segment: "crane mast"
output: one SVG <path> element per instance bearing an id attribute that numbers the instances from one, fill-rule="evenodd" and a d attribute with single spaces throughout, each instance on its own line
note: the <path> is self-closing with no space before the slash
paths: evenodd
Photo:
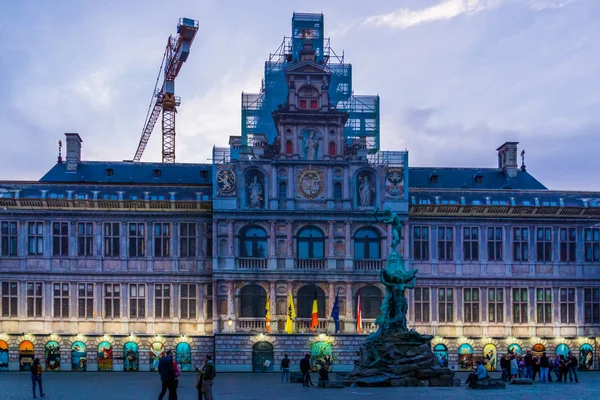
<path id="1" fill-rule="evenodd" d="M 175 96 L 175 80 L 183 64 L 188 58 L 191 45 L 198 30 L 198 21 L 187 18 L 180 18 L 177 28 L 177 35 L 169 37 L 149 107 L 144 126 L 134 158 L 134 162 L 139 162 L 142 156 L 158 118 L 162 110 L 162 163 L 175 163 L 175 137 L 176 133 L 175 126 L 177 108 L 180 104 L 180 98 Z"/>

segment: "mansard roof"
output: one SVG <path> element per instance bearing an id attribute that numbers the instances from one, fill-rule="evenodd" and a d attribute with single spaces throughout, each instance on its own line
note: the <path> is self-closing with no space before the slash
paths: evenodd
<path id="1" fill-rule="evenodd" d="M 409 167 L 409 188 L 459 189 L 470 189 L 485 190 L 492 189 L 539 190 L 547 190 L 547 188 L 535 178 L 527 172 L 518 170 L 516 177 L 510 178 L 501 168 L 467 168 L 439 167 Z"/>
<path id="2" fill-rule="evenodd" d="M 101 161 L 96 162 L 84 161 L 79 164 L 76 172 L 66 172 L 67 163 L 58 163 L 41 178 L 39 182 L 90 183 L 104 183 L 182 185 L 212 185 L 212 164 L 173 163 L 146 163 L 123 161 L 124 162 Z"/>

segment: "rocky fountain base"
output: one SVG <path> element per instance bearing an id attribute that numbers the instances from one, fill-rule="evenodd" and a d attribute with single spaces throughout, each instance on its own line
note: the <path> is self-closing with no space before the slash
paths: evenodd
<path id="1" fill-rule="evenodd" d="M 454 372 L 447 368 L 440 366 L 437 357 L 432 353 L 430 342 L 433 336 L 421 335 L 415 331 L 410 331 L 404 333 L 376 335 L 370 336 L 360 350 L 360 357 L 354 369 L 344 380 L 346 385 L 367 386 L 392 386 L 396 387 L 405 386 L 452 386 Z"/>

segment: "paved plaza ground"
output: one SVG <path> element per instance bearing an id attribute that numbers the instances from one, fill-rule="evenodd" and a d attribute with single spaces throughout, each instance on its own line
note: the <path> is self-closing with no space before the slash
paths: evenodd
<path id="1" fill-rule="evenodd" d="M 413 399 L 460 399 L 477 397 L 514 400 L 523 399 L 530 400 L 543 397 L 563 400 L 590 399 L 598 399 L 600 395 L 600 372 L 595 372 L 580 373 L 580 384 L 550 384 L 536 383 L 530 386 L 509 386 L 504 390 L 474 391 L 463 387 L 459 388 L 364 388 L 326 389 L 304 388 L 299 384 L 281 384 L 279 374 L 257 374 L 225 373 L 217 375 L 213 392 L 215 400 L 285 400 L 310 399 L 316 396 L 331 400 L 342 399 L 346 400 L 361 399 L 388 400 L 404 398 Z M 160 381 L 157 373 L 76 373 L 62 372 L 44 374 L 44 387 L 47 393 L 45 399 L 76 400 L 128 400 L 132 399 L 151 400 L 156 399 L 160 391 Z M 30 374 L 22 372 L 0 373 L 0 400 L 32 399 Z M 183 375 L 178 393 L 178 400 L 196 400 L 197 396 L 194 386 L 196 374 L 188 373 Z M 464 380 L 465 374 L 456 374 Z M 313 381 L 318 379 L 315 374 Z"/>

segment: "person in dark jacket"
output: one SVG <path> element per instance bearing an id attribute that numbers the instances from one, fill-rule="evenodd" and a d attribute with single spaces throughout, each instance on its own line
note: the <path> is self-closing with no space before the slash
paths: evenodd
<path id="1" fill-rule="evenodd" d="M 285 354 L 284 357 L 281 362 L 280 370 L 282 371 L 281 382 L 285 382 L 289 383 L 290 381 L 290 359 L 288 358 L 288 354 Z"/>
<path id="2" fill-rule="evenodd" d="M 525 378 L 533 379 L 534 366 L 534 363 L 533 356 L 531 351 L 528 351 L 524 358 L 526 370 L 526 373 Z"/>
<path id="3" fill-rule="evenodd" d="M 550 363 L 545 351 L 543 353 L 539 360 L 540 374 L 540 381 L 543 382 L 548 382 L 549 372 Z"/>
<path id="4" fill-rule="evenodd" d="M 216 375 L 216 370 L 211 354 L 206 356 L 205 364 L 203 369 L 203 373 L 202 392 L 204 395 L 205 400 L 213 400 L 212 391 L 213 382 Z"/>
<path id="5" fill-rule="evenodd" d="M 312 383 L 310 376 L 310 355 L 306 354 L 304 358 L 300 361 L 300 368 L 302 375 L 302 379 L 303 387 L 314 386 Z"/>
<path id="6" fill-rule="evenodd" d="M 168 388 L 169 391 L 169 400 L 177 400 L 176 390 L 175 385 L 175 373 L 173 360 L 171 356 L 172 353 L 169 350 L 166 355 L 159 360 L 158 371 L 161 378 L 162 387 L 161 392 L 159 395 L 158 400 L 162 400 Z"/>
<path id="7" fill-rule="evenodd" d="M 33 363 L 30 368 L 31 368 L 31 374 L 33 389 L 33 398 L 37 398 L 36 393 L 36 383 L 39 385 L 40 397 L 46 396 L 42 389 L 42 374 L 44 370 L 40 363 L 39 358 L 35 358 Z"/>
<path id="8" fill-rule="evenodd" d="M 569 351 L 567 359 L 567 363 L 569 378 L 570 382 L 573 382 L 573 375 L 574 377 L 575 383 L 579 383 L 578 380 L 577 370 L 578 366 L 578 362 L 576 357 L 570 352 Z"/>
<path id="9" fill-rule="evenodd" d="M 568 364 L 568 362 L 563 355 L 560 355 L 560 359 L 559 363 L 560 367 L 560 372 L 562 380 L 565 384 L 567 382 Z M 559 381 L 560 383 L 560 379 L 559 377 Z"/>
<path id="10" fill-rule="evenodd" d="M 508 381 L 509 380 L 511 375 L 510 372 L 511 367 L 510 364 L 510 359 L 508 354 L 505 354 L 505 355 L 501 357 L 500 362 L 501 369 L 502 371 L 502 375 L 501 379 L 504 381 Z"/>

